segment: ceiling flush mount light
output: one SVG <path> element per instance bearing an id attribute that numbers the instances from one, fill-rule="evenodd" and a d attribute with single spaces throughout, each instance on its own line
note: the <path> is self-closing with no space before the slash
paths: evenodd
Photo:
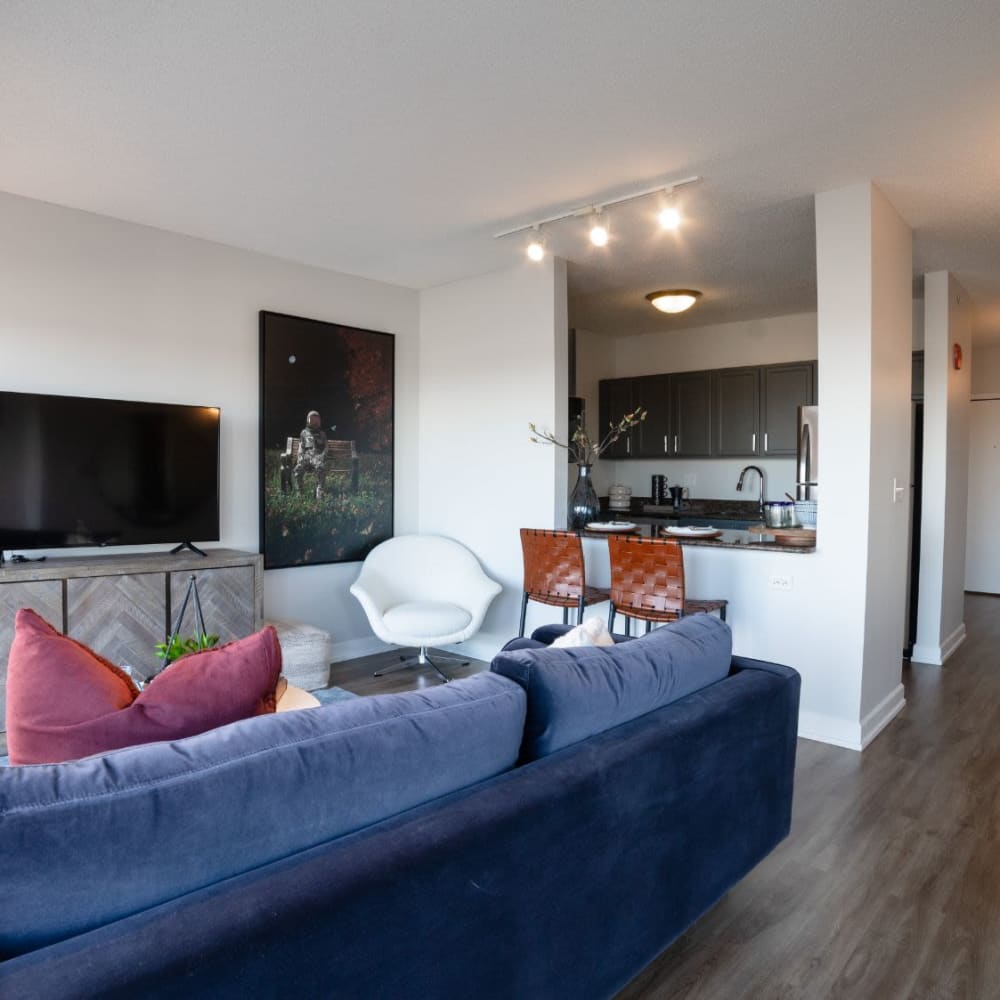
<path id="1" fill-rule="evenodd" d="M 594 246 L 603 247 L 608 246 L 610 235 L 605 208 L 652 195 L 672 195 L 676 188 L 699 181 L 700 176 L 692 176 L 641 190 L 602 202 L 585 205 L 569 211 L 539 219 L 496 234 L 494 239 L 500 239 L 516 234 L 531 232 L 531 237 L 525 251 L 530 260 L 537 262 L 543 260 L 548 250 L 540 233 L 541 227 L 572 218 L 590 217 L 589 239 Z M 659 224 L 663 229 L 676 230 L 682 222 L 680 214 L 676 208 L 667 203 L 658 214 Z"/>
<path id="2" fill-rule="evenodd" d="M 644 296 L 655 308 L 662 312 L 672 314 L 684 312 L 693 306 L 702 295 L 701 291 L 690 289 L 672 289 L 655 291 Z"/>
<path id="3" fill-rule="evenodd" d="M 589 232 L 589 238 L 591 243 L 597 247 L 604 247 L 608 244 L 609 238 L 609 232 L 606 219 L 601 209 L 597 208 L 594 212 L 594 220 Z"/>

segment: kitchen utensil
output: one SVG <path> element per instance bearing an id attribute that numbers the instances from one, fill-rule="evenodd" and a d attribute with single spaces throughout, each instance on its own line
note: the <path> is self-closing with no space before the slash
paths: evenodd
<path id="1" fill-rule="evenodd" d="M 765 524 L 770 527 L 789 528 L 797 526 L 794 501 L 772 501 L 764 503 Z"/>
<path id="2" fill-rule="evenodd" d="M 667 477 L 661 474 L 651 475 L 651 500 L 654 505 L 664 505 L 667 494 Z"/>
<path id="3" fill-rule="evenodd" d="M 796 515 L 801 526 L 805 528 L 811 528 L 815 529 L 817 518 L 817 501 L 796 501 L 795 506 Z"/>
<path id="4" fill-rule="evenodd" d="M 722 531 L 709 526 L 688 526 L 684 527 L 668 527 L 663 529 L 662 534 L 677 537 L 700 538 L 714 538 L 722 535 Z"/>
<path id="5" fill-rule="evenodd" d="M 762 525 L 754 525 L 748 529 L 751 535 L 772 535 L 775 540 L 775 544 L 791 546 L 812 547 L 816 545 L 817 535 L 814 529 L 800 528 L 773 528 Z"/>

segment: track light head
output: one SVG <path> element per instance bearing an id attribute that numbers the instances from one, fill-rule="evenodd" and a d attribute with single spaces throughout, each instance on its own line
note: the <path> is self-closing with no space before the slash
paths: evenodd
<path id="1" fill-rule="evenodd" d="M 546 251 L 545 244 L 540 234 L 539 227 L 534 225 L 531 237 L 526 247 L 526 254 L 529 259 L 534 262 L 540 262 L 544 259 Z"/>
<path id="2" fill-rule="evenodd" d="M 592 244 L 597 247 L 602 247 L 606 246 L 609 240 L 609 230 L 602 210 L 598 208 L 593 212 L 594 220 L 589 232 L 589 237 Z"/>
<path id="3" fill-rule="evenodd" d="M 673 206 L 663 207 L 658 216 L 658 220 L 661 227 L 665 230 L 672 231 L 678 229 L 680 225 L 681 219 L 679 211 Z"/>

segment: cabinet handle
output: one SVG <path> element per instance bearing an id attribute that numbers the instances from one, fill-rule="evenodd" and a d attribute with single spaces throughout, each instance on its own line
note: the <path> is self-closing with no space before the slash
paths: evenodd
<path id="1" fill-rule="evenodd" d="M 678 452 L 678 436 L 676 433 L 674 436 L 674 453 L 677 454 Z"/>
<path id="2" fill-rule="evenodd" d="M 663 438 L 663 448 L 664 454 L 668 454 L 669 450 L 668 441 L 668 435 L 665 434 Z"/>
<path id="3" fill-rule="evenodd" d="M 626 450 L 627 454 L 630 454 L 631 448 L 631 442 L 630 437 L 627 437 L 626 442 Z"/>
<path id="4" fill-rule="evenodd" d="M 768 435 L 766 431 L 764 434 L 764 452 L 767 453 L 768 449 Z"/>
<path id="5" fill-rule="evenodd" d="M 752 439 L 751 452 L 756 453 L 756 432 L 752 432 Z"/>

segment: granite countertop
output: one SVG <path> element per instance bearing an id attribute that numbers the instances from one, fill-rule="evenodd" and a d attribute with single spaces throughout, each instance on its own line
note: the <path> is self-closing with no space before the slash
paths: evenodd
<path id="1" fill-rule="evenodd" d="M 695 519 L 709 521 L 714 518 L 721 522 L 745 522 L 743 527 L 722 527 L 720 536 L 711 538 L 674 536 L 683 546 L 746 549 L 787 552 L 793 554 L 815 553 L 816 545 L 787 544 L 771 535 L 752 533 L 747 529 L 761 524 L 759 503 L 755 500 L 693 499 L 685 501 L 677 511 L 670 505 L 652 505 L 651 498 L 633 496 L 630 511 L 610 510 L 607 505 L 607 497 L 601 497 L 601 520 L 631 521 L 641 526 L 635 533 L 650 537 L 657 537 L 665 522 Z M 607 532 L 582 531 L 584 537 L 607 538 Z"/>
<path id="2" fill-rule="evenodd" d="M 730 529 L 722 529 L 720 536 L 708 538 L 689 536 L 660 536 L 658 525 L 649 525 L 649 531 L 638 530 L 632 533 L 646 537 L 673 537 L 686 547 L 732 548 L 786 552 L 792 554 L 806 554 L 815 552 L 816 544 L 808 545 L 788 544 L 777 540 L 774 536 L 752 533 L 748 530 Z M 607 539 L 609 532 L 582 530 L 581 535 L 588 538 Z"/>
<path id="3" fill-rule="evenodd" d="M 754 533 L 744 530 L 723 530 L 720 536 L 713 538 L 682 537 L 674 536 L 685 546 L 735 548 L 774 551 L 793 554 L 803 554 L 814 553 L 816 549 L 815 544 L 805 545 L 783 543 L 773 536 Z"/>

